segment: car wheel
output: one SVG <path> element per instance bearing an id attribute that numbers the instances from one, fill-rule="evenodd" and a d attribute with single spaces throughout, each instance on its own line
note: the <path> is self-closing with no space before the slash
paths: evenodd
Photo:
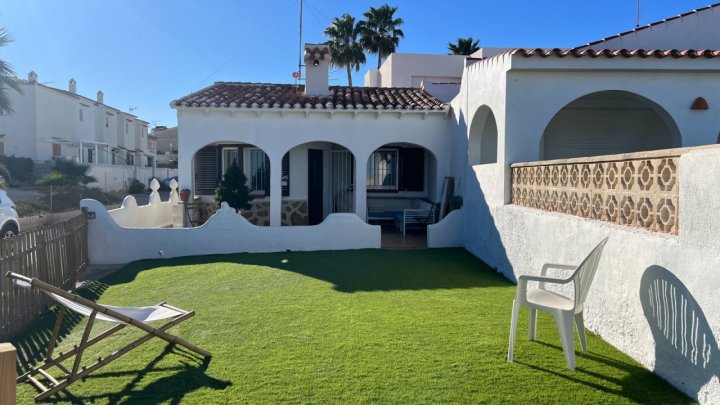
<path id="1" fill-rule="evenodd" d="M 18 233 L 17 227 L 15 225 L 9 224 L 5 226 L 0 230 L 0 235 L 3 239 L 15 237 Z"/>

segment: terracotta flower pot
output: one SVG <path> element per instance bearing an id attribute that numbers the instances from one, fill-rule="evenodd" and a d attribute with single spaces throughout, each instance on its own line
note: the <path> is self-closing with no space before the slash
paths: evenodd
<path id="1" fill-rule="evenodd" d="M 188 201 L 190 197 L 191 191 L 187 189 L 183 189 L 180 193 L 180 197 L 181 201 L 186 202 Z"/>

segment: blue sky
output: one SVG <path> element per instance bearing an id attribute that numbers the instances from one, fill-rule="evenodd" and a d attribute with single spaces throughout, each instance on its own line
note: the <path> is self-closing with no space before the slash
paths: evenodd
<path id="1" fill-rule="evenodd" d="M 290 83 L 298 61 L 298 20 L 299 0 L 182 1 L 170 0 L 63 0 L 14 0 L 0 3 L 0 26 L 7 27 L 16 41 L 0 51 L 0 58 L 11 63 L 19 76 L 25 78 L 30 70 L 37 71 L 40 82 L 65 89 L 71 76 L 77 80 L 79 93 L 92 98 L 100 88 L 104 91 L 106 104 L 125 110 L 135 106 L 137 116 L 156 125 L 176 125 L 176 114 L 169 106 L 170 101 L 217 81 L 244 81 Z M 571 47 L 634 28 L 636 16 L 636 0 L 579 1 L 575 0 L 467 0 L 463 1 L 395 0 L 387 3 L 400 7 L 396 15 L 404 19 L 405 39 L 400 42 L 399 52 L 445 53 L 447 44 L 459 36 L 479 38 L 483 46 L 552 47 Z M 382 5 L 387 1 L 334 0 L 305 0 L 303 42 L 319 42 L 325 40 L 321 33 L 332 17 L 349 13 L 359 18 L 369 7 Z M 707 5 L 713 0 L 642 0 L 641 25 Z M 367 68 L 376 66 L 376 56 L 368 55 L 368 63 L 354 77 L 355 84 L 362 84 L 362 76 Z M 331 73 L 331 85 L 346 85 L 346 76 L 343 70 Z"/>

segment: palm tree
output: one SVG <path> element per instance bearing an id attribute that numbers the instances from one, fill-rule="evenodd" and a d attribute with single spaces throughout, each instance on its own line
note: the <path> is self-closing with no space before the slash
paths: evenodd
<path id="1" fill-rule="evenodd" d="M 347 69 L 348 81 L 348 86 L 353 87 L 351 72 L 353 68 L 358 72 L 360 69 L 360 65 L 366 62 L 365 54 L 359 40 L 361 32 L 361 26 L 355 22 L 355 18 L 347 13 L 340 17 L 336 17 L 332 20 L 331 25 L 324 30 L 324 34 L 330 38 L 328 42 L 331 52 L 332 64 L 339 67 L 344 67 Z"/>
<path id="2" fill-rule="evenodd" d="M 448 43 L 448 54 L 455 55 L 470 55 L 480 49 L 479 44 L 479 40 L 475 40 L 471 37 L 466 38 L 461 38 L 457 37 L 456 43 Z"/>
<path id="3" fill-rule="evenodd" d="M 12 68 L 7 62 L 0 60 L 0 109 L 10 112 L 13 112 L 9 97 L 6 91 L 7 88 L 11 88 L 21 93 L 21 91 Z M 14 40 L 5 28 L 0 28 L 0 48 L 7 46 L 7 45 Z"/>
<path id="4" fill-rule="evenodd" d="M 397 10 L 397 7 L 391 7 L 386 4 L 376 9 L 371 6 L 369 10 L 364 13 L 365 20 L 360 22 L 363 48 L 371 53 L 376 53 L 378 56 L 378 63 L 377 68 L 380 68 L 383 57 L 387 56 L 394 52 L 398 46 L 400 38 L 404 38 L 404 32 L 399 28 L 404 22 L 401 18 L 394 18 L 394 14 Z"/>

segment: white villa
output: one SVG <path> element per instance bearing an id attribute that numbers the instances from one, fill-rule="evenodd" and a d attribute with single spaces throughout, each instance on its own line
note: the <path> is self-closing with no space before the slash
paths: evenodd
<path id="1" fill-rule="evenodd" d="M 251 222 L 273 226 L 318 224 L 331 213 L 350 212 L 365 220 L 368 209 L 395 210 L 437 200 L 446 175 L 450 173 L 451 136 L 449 107 L 419 88 L 357 88 L 328 86 L 329 47 L 307 44 L 305 55 L 307 77 L 305 86 L 249 83 L 218 83 L 173 102 L 178 112 L 179 174 L 181 186 L 189 188 L 211 205 L 215 187 L 228 166 L 236 162 L 245 168 L 252 192 L 261 198 L 254 201 Z"/>
<path id="2" fill-rule="evenodd" d="M 393 54 L 381 69 L 366 74 L 367 87 L 328 86 L 329 54 L 325 45 L 305 45 L 306 85 L 219 82 L 170 103 L 178 113 L 179 187 L 191 190 L 209 210 L 214 189 L 228 166 L 237 163 L 244 169 L 254 196 L 252 211 L 243 213 L 256 227 L 225 205 L 202 226 L 182 229 L 162 228 L 183 223 L 175 194 L 165 203 L 154 193 L 148 206 L 138 207 L 130 196 L 120 209 L 108 213 L 99 203 L 85 199 L 81 205 L 89 212 L 90 260 L 98 264 L 126 263 L 138 259 L 215 253 L 380 248 L 381 228 L 366 222 L 383 219 L 381 213 L 436 207 L 451 193 L 463 197 L 463 207 L 444 216 L 444 206 L 427 228 L 427 247 L 463 247 L 513 281 L 522 274 L 538 274 L 544 263 L 578 263 L 602 238 L 609 237 L 584 313 L 586 327 L 702 403 L 720 403 L 720 365 L 717 340 L 720 333 L 720 271 L 720 145 L 720 33 L 720 3 L 572 49 L 487 48 L 467 58 Z M 122 242 L 125 250 L 112 249 Z"/>
<path id="3" fill-rule="evenodd" d="M 145 182 L 147 176 L 152 176 L 155 159 L 155 139 L 148 136 L 148 122 L 139 119 L 134 115 L 104 104 L 104 93 L 98 90 L 95 100 L 77 93 L 77 80 L 70 79 L 67 91 L 40 83 L 36 72 L 29 72 L 27 80 L 18 80 L 23 93 L 8 91 L 13 107 L 14 113 L 0 112 L 0 154 L 31 158 L 36 163 L 50 162 L 54 159 L 69 159 L 92 165 L 91 173 L 100 181 L 90 185 L 114 190 L 123 189 L 129 177 L 135 177 Z"/>

